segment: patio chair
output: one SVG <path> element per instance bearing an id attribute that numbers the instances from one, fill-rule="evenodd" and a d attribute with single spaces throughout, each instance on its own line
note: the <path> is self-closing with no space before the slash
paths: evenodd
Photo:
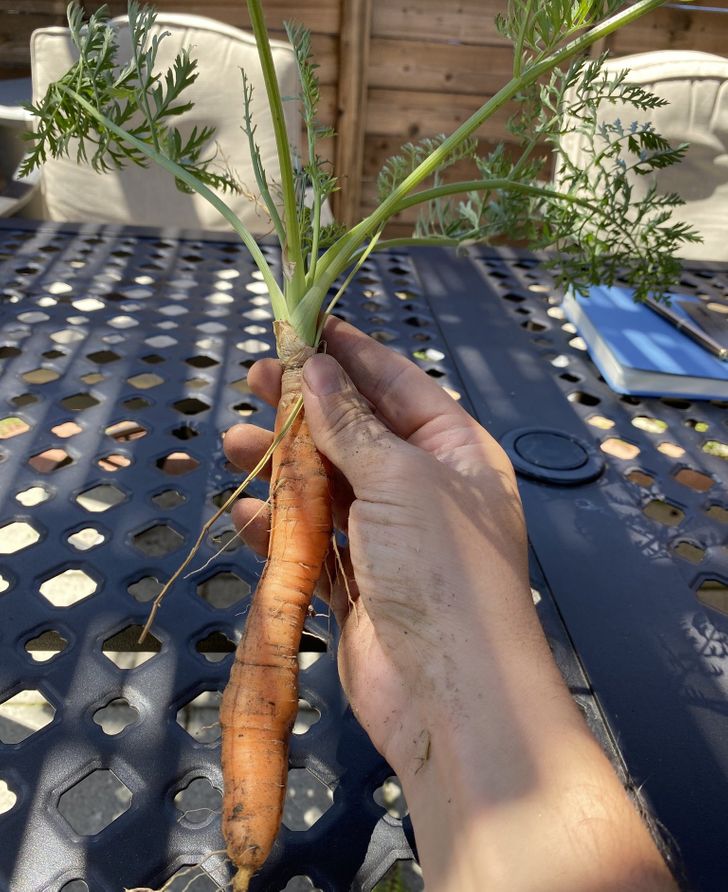
<path id="1" fill-rule="evenodd" d="M 199 62 L 199 76 L 186 94 L 195 106 L 175 120 L 183 133 L 196 124 L 214 124 L 220 161 L 234 170 L 245 194 L 226 194 L 225 200 L 255 235 L 264 235 L 272 229 L 267 214 L 254 199 L 258 196 L 246 139 L 241 128 L 243 114 L 241 68 L 245 70 L 254 88 L 253 109 L 257 126 L 256 137 L 269 181 L 274 184 L 279 178 L 275 139 L 253 35 L 207 18 L 195 15 L 159 14 L 153 33 L 170 32 L 159 47 L 158 68 L 166 68 L 182 47 L 190 47 Z M 144 225 L 222 231 L 229 226 L 202 197 L 180 193 L 168 175 L 134 167 L 106 174 L 97 174 L 88 165 L 78 166 L 73 157 L 47 161 L 36 184 L 14 181 L 6 169 L 6 186 L 0 185 L 5 200 L 0 199 L 0 216 L 8 216 L 26 207 L 24 215 L 56 221 L 72 221 Z M 74 49 L 68 28 L 50 27 L 36 30 L 31 37 L 32 98 L 42 97 L 49 83 L 61 76 L 74 62 Z M 272 52 L 283 97 L 296 96 L 299 91 L 293 47 L 283 41 L 272 41 Z M 0 131 L 6 142 L 23 126 L 29 126 L 29 114 L 0 97 Z M 289 133 L 298 147 L 301 125 L 297 102 L 283 103 Z M 113 19 L 119 28 L 120 58 L 126 58 L 129 36 L 126 16 Z M 17 150 L 6 148 L 5 159 L 16 159 Z M 19 87 L 17 81 L 12 90 L 17 98 Z"/>
<path id="2" fill-rule="evenodd" d="M 711 261 L 728 261 L 728 240 L 725 223 L 728 206 L 728 59 L 702 52 L 669 50 L 650 52 L 608 60 L 605 70 L 613 72 L 629 69 L 627 80 L 644 86 L 670 102 L 665 107 L 641 113 L 631 107 L 604 105 L 600 113 L 602 119 L 612 121 L 619 118 L 626 124 L 636 120 L 651 120 L 658 131 L 674 144 L 689 142 L 690 147 L 683 161 L 657 174 L 657 184 L 660 191 L 677 192 L 686 203 L 674 212 L 675 218 L 691 224 L 702 234 L 703 244 L 685 245 L 680 253 L 683 258 Z M 589 164 L 589 157 L 584 150 L 585 143 L 581 134 L 573 133 L 565 137 L 563 143 L 569 158 L 577 164 Z M 645 190 L 645 178 L 635 177 L 635 189 Z"/>

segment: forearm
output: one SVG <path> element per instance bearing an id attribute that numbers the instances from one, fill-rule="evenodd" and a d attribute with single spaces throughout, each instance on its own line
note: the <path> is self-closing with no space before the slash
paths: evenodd
<path id="1" fill-rule="evenodd" d="M 645 828 L 563 684 L 534 618 L 525 621 L 522 640 L 501 641 L 494 633 L 473 653 L 470 647 L 453 661 L 451 678 L 456 680 L 443 717 L 432 718 L 434 710 L 423 710 L 413 726 L 411 753 L 402 750 L 402 764 L 396 765 L 410 807 L 427 887 L 438 892 L 670 892 L 676 888 Z"/>

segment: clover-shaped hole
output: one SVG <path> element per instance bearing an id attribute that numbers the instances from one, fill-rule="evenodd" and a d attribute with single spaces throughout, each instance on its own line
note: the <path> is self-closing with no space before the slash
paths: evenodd
<path id="1" fill-rule="evenodd" d="M 131 411 L 139 411 L 147 408 L 152 405 L 151 401 L 140 396 L 136 396 L 124 400 L 122 404 L 125 408 Z"/>
<path id="2" fill-rule="evenodd" d="M 184 536 L 168 524 L 164 523 L 157 523 L 139 532 L 132 537 L 132 543 L 142 553 L 151 557 L 159 557 L 168 555 L 179 549 L 184 544 Z"/>
<path id="3" fill-rule="evenodd" d="M 0 815 L 9 812 L 15 805 L 17 801 L 17 795 L 3 778 L 0 776 Z"/>
<path id="4" fill-rule="evenodd" d="M 17 493 L 15 497 L 18 502 L 25 507 L 32 507 L 41 503 L 47 500 L 51 497 L 50 491 L 43 486 L 33 486 Z"/>
<path id="5" fill-rule="evenodd" d="M 643 507 L 643 513 L 651 519 L 665 526 L 676 526 L 680 524 L 685 516 L 684 510 L 675 505 L 662 499 L 653 499 Z"/>
<path id="6" fill-rule="evenodd" d="M 56 629 L 48 629 L 35 637 L 26 641 L 24 647 L 26 651 L 35 662 L 47 662 L 62 653 L 68 647 L 68 642 Z"/>
<path id="7" fill-rule="evenodd" d="M 243 417 L 248 417 L 256 413 L 258 409 L 254 404 L 244 401 L 234 405 L 232 408 L 237 414 Z"/>
<path id="8" fill-rule="evenodd" d="M 208 822 L 210 818 L 221 813 L 222 801 L 222 792 L 211 783 L 209 779 L 203 777 L 199 777 L 194 779 L 175 795 L 173 800 L 176 807 L 181 813 L 181 819 L 192 825 L 200 825 Z"/>
<path id="9" fill-rule="evenodd" d="M 637 428 L 646 432 L 659 434 L 664 432 L 668 427 L 667 423 L 659 419 L 647 416 L 635 416 L 631 421 L 632 425 Z"/>
<path id="10" fill-rule="evenodd" d="M 45 580 L 39 587 L 40 594 L 44 597 L 55 607 L 69 607 L 93 595 L 98 590 L 98 583 L 81 568 L 69 568 Z"/>
<path id="11" fill-rule="evenodd" d="M 24 521 L 15 521 L 0 527 L 0 554 L 12 554 L 29 547 L 38 542 L 40 538 L 40 532 L 28 522 Z"/>
<path id="12" fill-rule="evenodd" d="M 164 510 L 169 510 L 179 506 L 186 501 L 186 496 L 178 490 L 172 489 L 166 489 L 152 496 L 152 502 L 158 507 Z"/>
<path id="13" fill-rule="evenodd" d="M 235 643 L 226 635 L 222 631 L 216 630 L 196 642 L 195 649 L 206 661 L 213 663 L 219 662 L 235 651 Z"/>
<path id="14" fill-rule="evenodd" d="M 186 452 L 182 451 L 173 451 L 159 458 L 156 462 L 157 467 L 165 473 L 171 476 L 180 476 L 189 473 L 199 467 L 199 461 Z"/>
<path id="15" fill-rule="evenodd" d="M 282 888 L 281 892 L 323 892 L 319 887 L 315 886 L 312 880 L 307 875 L 296 875 L 289 880 L 285 887 Z"/>
<path id="16" fill-rule="evenodd" d="M 688 540 L 679 540 L 673 544 L 672 548 L 674 553 L 683 559 L 691 563 L 696 564 L 700 563 L 705 556 L 705 548 L 695 543 Z"/>
<path id="17" fill-rule="evenodd" d="M 20 435 L 30 430 L 30 425 L 21 418 L 17 416 L 6 416 L 0 420 L 0 440 L 9 439 Z"/>
<path id="18" fill-rule="evenodd" d="M 723 580 L 715 578 L 710 578 L 703 581 L 696 591 L 697 598 L 701 603 L 722 613 L 728 615 L 728 584 Z"/>
<path id="19" fill-rule="evenodd" d="M 405 799 L 400 781 L 396 776 L 392 775 L 385 780 L 382 785 L 375 790 L 373 794 L 374 801 L 386 810 L 391 817 L 401 819 L 408 814 L 408 808 Z"/>
<path id="20" fill-rule="evenodd" d="M 220 892 L 221 884 L 214 880 L 201 864 L 193 864 L 180 867 L 163 885 L 164 892 Z"/>
<path id="21" fill-rule="evenodd" d="M 76 435 L 82 432 L 83 428 L 75 422 L 71 421 L 66 421 L 58 424 L 51 428 L 51 432 L 58 438 L 67 439 Z"/>
<path id="22" fill-rule="evenodd" d="M 216 533 L 210 537 L 210 543 L 217 553 L 221 552 L 230 553 L 237 550 L 242 547 L 242 542 L 237 532 L 232 529 L 225 529 Z"/>
<path id="23" fill-rule="evenodd" d="M 177 340 L 175 338 L 168 335 L 157 335 L 146 339 L 144 343 L 157 349 L 163 349 L 177 344 Z"/>
<path id="24" fill-rule="evenodd" d="M 86 551 L 99 546 L 106 541 L 106 534 L 94 527 L 89 526 L 80 529 L 68 536 L 67 542 L 78 551 Z"/>
<path id="25" fill-rule="evenodd" d="M 600 444 L 600 449 L 607 454 L 619 459 L 626 460 L 631 460 L 637 457 L 640 453 L 640 449 L 635 445 L 619 438 L 609 438 Z"/>
<path id="26" fill-rule="evenodd" d="M 196 368 L 204 369 L 212 367 L 219 364 L 219 360 L 213 358 L 207 355 L 196 355 L 185 360 L 186 363 Z"/>
<path id="27" fill-rule="evenodd" d="M 83 392 L 72 395 L 61 400 L 59 404 L 68 411 L 81 412 L 99 404 L 100 400 L 87 392 Z"/>
<path id="28" fill-rule="evenodd" d="M 181 707 L 177 712 L 176 721 L 190 736 L 200 743 L 212 743 L 218 740 L 221 734 L 219 719 L 219 712 L 222 693 L 216 690 L 206 690 L 197 695 Z"/>
<path id="29" fill-rule="evenodd" d="M 204 600 L 212 606 L 219 609 L 226 609 L 238 603 L 250 595 L 251 587 L 249 583 L 232 571 L 219 571 L 197 585 L 197 594 Z"/>
<path id="30" fill-rule="evenodd" d="M 406 892 L 422 892 L 424 885 L 421 868 L 414 860 L 397 860 L 386 872 L 374 888 L 374 892 L 389 892 L 389 890 L 406 890 Z"/>
<path id="31" fill-rule="evenodd" d="M 684 486 L 698 492 L 706 492 L 715 484 L 713 478 L 706 474 L 690 468 L 682 468 L 674 474 L 675 480 Z"/>
<path id="32" fill-rule="evenodd" d="M 76 496 L 76 501 L 86 510 L 92 513 L 102 513 L 116 506 L 125 500 L 126 496 L 125 493 L 113 484 L 100 484 L 84 491 Z"/>
<path id="33" fill-rule="evenodd" d="M 107 472 L 112 473 L 130 466 L 132 460 L 127 456 L 120 453 L 110 453 L 97 460 L 98 467 Z"/>
<path id="34" fill-rule="evenodd" d="M 192 397 L 188 397 L 177 401 L 172 405 L 176 410 L 182 414 L 192 416 L 207 410 L 210 408 L 208 404 L 197 398 Z"/>
<path id="35" fill-rule="evenodd" d="M 55 715 L 56 709 L 45 696 L 37 689 L 25 689 L 0 703 L 0 742 L 7 744 L 14 744 L 22 742 L 51 723 Z"/>
<path id="36" fill-rule="evenodd" d="M 648 489 L 654 485 L 655 481 L 653 476 L 639 469 L 632 469 L 625 475 L 628 480 L 638 486 Z"/>
<path id="37" fill-rule="evenodd" d="M 127 379 L 128 383 L 137 389 L 144 390 L 154 388 L 165 382 L 164 379 L 159 375 L 152 373 L 140 373 Z"/>
<path id="38" fill-rule="evenodd" d="M 139 639 L 143 630 L 142 626 L 138 624 L 130 624 L 103 642 L 102 647 L 103 654 L 120 669 L 128 670 L 137 668 L 152 659 L 161 649 L 161 642 L 152 633 L 148 633 L 141 644 Z"/>
<path id="39" fill-rule="evenodd" d="M 228 386 L 240 393 L 244 395 L 248 395 L 251 391 L 248 383 L 247 378 L 241 378 L 229 383 L 228 382 Z"/>
<path id="40" fill-rule="evenodd" d="M 94 712 L 93 721 L 100 726 L 105 735 L 114 736 L 120 733 L 139 719 L 139 711 L 124 698 L 120 697 L 112 700 Z"/>
<path id="41" fill-rule="evenodd" d="M 195 438 L 199 435 L 199 431 L 193 426 L 186 423 L 175 428 L 170 433 L 177 438 L 184 441 Z"/>
<path id="42" fill-rule="evenodd" d="M 117 361 L 121 358 L 119 354 L 111 350 L 100 350 L 87 354 L 87 358 L 91 361 L 97 364 L 108 364 Z"/>
<path id="43" fill-rule="evenodd" d="M 288 780 L 282 822 L 289 830 L 300 831 L 307 830 L 317 822 L 333 804 L 333 793 L 324 783 L 319 780 L 307 769 L 291 769 L 288 774 Z"/>
<path id="44" fill-rule="evenodd" d="M 223 508 L 236 491 L 237 487 L 230 486 L 214 494 L 211 498 L 214 505 L 218 508 Z M 225 509 L 225 513 L 231 513 L 234 502 Z M 247 496 L 243 492 L 242 497 Z"/>
<path id="45" fill-rule="evenodd" d="M 40 385 L 50 383 L 57 380 L 61 377 L 60 373 L 53 369 L 41 367 L 28 371 L 21 375 L 22 380 L 29 384 Z"/>
<path id="46" fill-rule="evenodd" d="M 713 456 L 728 460 L 728 444 L 715 440 L 709 440 L 703 445 L 702 450 L 706 453 Z"/>
<path id="47" fill-rule="evenodd" d="M 109 769 L 96 769 L 59 796 L 58 810 L 74 831 L 81 836 L 93 836 L 102 831 L 128 810 L 131 806 L 132 794 L 128 787 Z"/>
<path id="48" fill-rule="evenodd" d="M 321 719 L 321 714 L 319 710 L 303 698 L 299 698 L 298 705 L 298 710 L 292 733 L 298 735 L 303 735 Z"/>
<path id="49" fill-rule="evenodd" d="M 705 513 L 712 519 L 722 523 L 728 524 L 728 508 L 718 504 L 712 504 L 706 508 Z"/>
<path id="50" fill-rule="evenodd" d="M 38 473 L 48 474 L 67 466 L 73 463 L 73 458 L 64 448 L 57 447 L 47 449 L 40 453 L 35 454 L 28 459 L 28 464 Z"/>
<path id="51" fill-rule="evenodd" d="M 108 426 L 105 430 L 105 434 L 111 437 L 118 442 L 129 442 L 144 437 L 149 431 L 137 421 L 129 419 L 125 419 Z"/>
<path id="52" fill-rule="evenodd" d="M 145 603 L 155 598 L 162 590 L 162 584 L 156 577 L 150 576 L 144 576 L 128 585 L 127 590 L 132 597 L 139 603 Z"/>

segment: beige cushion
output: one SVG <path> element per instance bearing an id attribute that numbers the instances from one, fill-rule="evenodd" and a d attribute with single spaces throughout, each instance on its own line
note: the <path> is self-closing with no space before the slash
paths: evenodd
<path id="1" fill-rule="evenodd" d="M 703 244 L 685 246 L 680 255 L 685 258 L 728 261 L 728 94 L 728 59 L 696 51 L 657 51 L 608 60 L 607 70 L 613 72 L 629 69 L 627 80 L 643 86 L 671 103 L 662 108 L 642 113 L 630 106 L 604 105 L 599 117 L 610 122 L 618 118 L 626 125 L 634 121 L 652 120 L 657 130 L 673 144 L 688 142 L 690 147 L 683 161 L 658 173 L 656 181 L 660 191 L 677 192 L 687 203 L 673 213 L 675 218 L 690 223 L 699 230 L 704 240 Z M 588 157 L 583 151 L 580 134 L 569 134 L 563 141 L 568 156 L 578 164 L 588 164 Z M 647 178 L 635 177 L 635 191 L 644 193 Z"/>
<path id="2" fill-rule="evenodd" d="M 194 102 L 194 108 L 174 121 L 184 134 L 195 124 L 214 124 L 221 157 L 229 164 L 248 193 L 257 194 L 246 137 L 241 128 L 243 117 L 241 67 L 254 87 L 253 106 L 256 137 L 270 184 L 280 181 L 275 142 L 261 70 L 253 35 L 200 16 L 160 14 L 153 32 L 171 32 L 160 44 L 158 67 L 165 70 L 180 49 L 187 46 L 199 63 L 199 76 L 184 95 Z M 198 195 L 189 196 L 177 190 L 170 175 L 160 170 L 146 170 L 131 166 L 118 173 L 98 174 L 87 165 L 77 165 L 72 157 L 48 161 L 43 170 L 42 189 L 46 217 L 53 220 L 166 226 L 218 230 L 230 228 L 216 210 Z M 44 94 L 49 83 L 63 75 L 77 58 L 67 28 L 52 27 L 36 30 L 31 37 L 31 57 L 34 101 Z M 272 40 L 272 50 L 282 96 L 293 97 L 299 92 L 293 49 L 286 43 Z M 249 197 L 228 193 L 223 198 L 255 235 L 271 232 L 268 216 Z M 296 101 L 284 103 L 288 131 L 299 143 L 300 119 Z M 128 59 L 129 36 L 125 16 L 114 20 L 119 30 L 120 60 Z"/>

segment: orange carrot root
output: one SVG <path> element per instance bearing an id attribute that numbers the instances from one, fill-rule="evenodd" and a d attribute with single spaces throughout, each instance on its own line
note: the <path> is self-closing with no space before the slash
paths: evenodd
<path id="1" fill-rule="evenodd" d="M 324 461 L 315 448 L 302 410 L 274 452 L 271 485 L 271 535 L 267 563 L 256 591 L 221 705 L 222 765 L 224 783 L 223 830 L 229 856 L 238 870 L 233 882 L 233 892 L 246 892 L 251 877 L 260 869 L 271 850 L 280 825 L 285 796 L 289 739 L 297 711 L 298 648 L 308 608 L 325 559 L 332 529 L 329 477 Z M 282 392 L 276 419 L 276 433 L 282 428 L 301 393 L 302 365 L 314 350 L 300 343 L 287 323 L 276 323 L 279 354 L 283 364 Z"/>

